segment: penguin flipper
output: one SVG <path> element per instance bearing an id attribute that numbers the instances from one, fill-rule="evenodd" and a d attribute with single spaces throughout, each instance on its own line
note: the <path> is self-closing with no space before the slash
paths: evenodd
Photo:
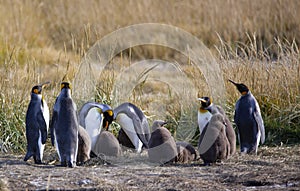
<path id="1" fill-rule="evenodd" d="M 261 133 L 261 137 L 260 140 L 262 144 L 264 143 L 265 139 L 265 130 L 263 120 L 261 115 L 260 112 L 259 107 L 257 110 L 257 107 L 255 112 L 254 110 L 254 117 L 258 127 L 258 129 Z"/>
<path id="2" fill-rule="evenodd" d="M 132 119 L 133 120 L 134 128 L 136 132 L 137 135 L 143 144 L 146 148 L 149 148 L 148 144 L 149 140 L 148 138 L 147 140 L 147 135 L 151 134 L 150 133 L 148 126 L 148 124 L 146 125 L 142 123 L 140 119 L 134 116 Z"/>
<path id="3" fill-rule="evenodd" d="M 52 146 L 54 146 L 55 139 L 54 132 L 54 128 L 56 124 L 57 114 L 57 112 L 55 111 L 53 111 L 53 114 L 50 126 L 51 141 Z"/>
<path id="4" fill-rule="evenodd" d="M 39 125 L 40 133 L 41 131 L 42 144 L 45 144 L 46 143 L 47 135 L 47 125 L 43 116 L 42 112 L 38 112 L 37 117 L 37 121 Z"/>

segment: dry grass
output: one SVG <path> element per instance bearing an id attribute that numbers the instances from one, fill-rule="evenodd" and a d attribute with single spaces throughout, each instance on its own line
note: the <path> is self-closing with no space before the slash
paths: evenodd
<path id="1" fill-rule="evenodd" d="M 226 1 L 220 0 L 200 2 L 196 0 L 184 1 L 110 1 L 70 1 L 31 1 L 27 0 L 13 1 L 2 0 L 0 4 L 0 69 L 1 73 L 0 80 L 0 120 L 0 150 L 5 151 L 11 149 L 15 151 L 23 151 L 25 147 L 24 124 L 26 108 L 30 97 L 29 93 L 32 86 L 51 79 L 52 83 L 45 91 L 45 96 L 51 108 L 58 91 L 59 84 L 66 73 L 71 80 L 77 72 L 81 58 L 94 43 L 108 33 L 132 24 L 148 22 L 154 22 L 170 24 L 181 28 L 200 38 L 211 50 L 218 59 L 223 73 L 224 80 L 229 78 L 247 84 L 260 102 L 268 134 L 268 142 L 273 144 L 299 142 L 300 131 L 299 108 L 299 81 L 300 69 L 299 64 L 300 56 L 298 47 L 300 36 L 300 1 L 292 0 L 287 3 L 279 0 L 273 1 Z M 182 70 L 190 79 L 199 95 L 209 95 L 208 87 L 200 71 L 196 70 L 188 58 L 177 52 L 168 48 L 153 46 L 143 46 L 132 48 L 115 57 L 105 72 L 108 72 L 104 81 L 99 76 L 98 93 L 97 100 L 110 104 L 116 100 L 110 95 L 120 70 L 139 60 L 154 58 L 178 63 Z M 180 114 L 180 104 L 176 101 L 178 97 L 168 85 L 155 81 L 146 80 L 133 90 L 133 95 L 128 99 L 141 107 L 150 118 L 150 122 L 158 117 L 159 113 L 151 113 L 161 102 L 166 104 L 164 116 L 171 121 L 174 133 Z M 231 84 L 225 83 L 227 91 L 227 98 L 226 111 L 232 116 L 234 103 L 239 94 Z"/>

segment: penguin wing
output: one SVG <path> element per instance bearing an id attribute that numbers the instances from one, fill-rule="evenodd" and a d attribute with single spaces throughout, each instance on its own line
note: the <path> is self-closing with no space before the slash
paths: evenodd
<path id="1" fill-rule="evenodd" d="M 96 107 L 100 109 L 101 109 L 102 112 L 105 112 L 109 110 L 113 110 L 112 109 L 109 105 L 97 103 L 98 102 L 88 102 L 84 104 L 81 108 L 79 112 L 79 125 L 80 125 L 85 128 L 85 118 L 91 108 Z"/>
<path id="2" fill-rule="evenodd" d="M 52 146 L 54 146 L 55 139 L 54 132 L 54 128 L 56 124 L 57 116 L 57 114 L 58 116 L 57 111 L 55 111 L 54 109 L 53 114 L 50 125 L 51 142 Z"/>
<path id="3" fill-rule="evenodd" d="M 37 116 L 37 120 L 39 127 L 40 133 L 41 131 L 42 144 L 45 144 L 46 143 L 47 135 L 47 125 L 43 116 L 43 114 L 40 110 L 40 112 L 38 112 Z"/>
<path id="4" fill-rule="evenodd" d="M 257 101 L 255 100 L 254 118 L 257 124 L 258 128 L 258 129 L 261 133 L 261 140 L 260 140 L 262 144 L 264 143 L 265 139 L 265 130 L 263 120 L 261 115 L 260 108 Z"/>

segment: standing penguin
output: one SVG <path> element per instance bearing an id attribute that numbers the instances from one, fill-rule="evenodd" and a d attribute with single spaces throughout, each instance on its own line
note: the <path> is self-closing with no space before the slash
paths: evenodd
<path id="1" fill-rule="evenodd" d="M 107 129 L 110 123 L 111 124 L 113 120 L 113 113 L 112 109 L 109 105 L 97 103 L 98 102 L 86 102 L 81 108 L 79 112 L 79 123 L 87 132 L 90 137 L 91 141 L 91 149 L 95 155 L 94 147 L 97 141 L 99 136 L 102 129 L 102 128 Z"/>
<path id="2" fill-rule="evenodd" d="M 202 133 L 204 128 L 210 120 L 212 115 L 212 114 L 207 108 L 213 104 L 211 101 L 212 100 L 208 97 L 202 97 L 197 99 L 200 101 L 201 105 L 198 111 L 198 125 L 200 133 L 200 134 Z"/>
<path id="3" fill-rule="evenodd" d="M 148 156 L 150 161 L 156 163 L 163 164 L 175 161 L 178 154 L 177 149 L 176 143 L 174 139 L 168 129 L 167 129 L 163 126 L 167 123 L 166 122 L 159 120 L 158 120 L 153 123 L 151 136 L 149 142 Z"/>
<path id="4" fill-rule="evenodd" d="M 251 93 L 247 86 L 241 83 L 237 83 L 231 80 L 228 80 L 233 83 L 241 94 L 241 96 L 235 105 L 235 109 L 234 120 L 238 129 L 238 131 L 241 153 L 253 153 L 257 154 L 258 145 L 260 140 L 263 145 L 265 138 L 265 132 L 263 120 L 261 114 L 259 105 L 255 98 Z"/>
<path id="5" fill-rule="evenodd" d="M 218 113 L 222 114 L 224 117 L 226 125 L 226 135 L 228 140 L 230 144 L 230 155 L 233 155 L 236 151 L 236 137 L 235 132 L 233 128 L 232 124 L 229 119 L 224 110 L 221 106 L 213 104 L 212 101 L 212 99 L 208 97 L 202 97 L 197 99 L 201 101 L 201 106 L 198 112 L 198 121 L 199 129 L 202 128 L 202 131 L 200 129 L 200 134 L 203 130 L 204 128 L 210 120 L 213 114 Z"/>
<path id="6" fill-rule="evenodd" d="M 55 144 L 58 155 L 62 166 L 75 167 L 76 165 L 76 160 L 78 148 L 78 130 L 79 126 L 77 118 L 76 106 L 72 99 L 71 94 L 71 85 L 67 82 L 61 82 L 61 91 L 59 95 L 56 100 L 53 110 L 53 114 L 51 124 L 51 137 L 52 145 Z"/>
<path id="7" fill-rule="evenodd" d="M 125 102 L 117 107 L 113 110 L 114 116 L 115 121 L 121 126 L 121 130 L 119 131 L 118 138 L 119 142 L 124 146 L 131 148 L 132 148 L 133 145 L 137 152 L 141 152 L 142 148 L 143 147 L 148 148 L 148 143 L 150 139 L 150 132 L 149 125 L 147 119 L 143 113 L 138 107 L 131 103 Z"/>
<path id="8" fill-rule="evenodd" d="M 47 133 L 49 126 L 49 120 L 50 118 L 49 113 L 49 109 L 46 102 L 43 98 L 42 94 L 42 90 L 45 85 L 51 83 L 46 81 L 46 83 L 39 85 L 33 87 L 31 93 L 31 98 L 26 115 L 26 130 L 27 148 L 27 152 L 23 161 L 27 161 L 32 155 L 36 164 L 41 164 L 43 157 L 44 145 L 46 142 L 47 137 Z"/>
<path id="9" fill-rule="evenodd" d="M 221 160 L 226 159 L 228 158 L 230 151 L 230 147 L 229 142 L 227 138 L 225 130 L 226 126 L 225 120 L 223 115 L 219 113 L 217 113 L 212 116 L 210 121 L 204 129 L 203 133 L 200 136 L 199 142 L 198 145 L 198 149 L 200 156 L 204 162 L 205 165 L 209 165 L 210 163 L 214 163 Z"/>

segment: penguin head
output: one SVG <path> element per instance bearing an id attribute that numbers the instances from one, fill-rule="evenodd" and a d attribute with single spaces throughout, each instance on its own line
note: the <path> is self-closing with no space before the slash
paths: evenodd
<path id="1" fill-rule="evenodd" d="M 164 125 L 165 125 L 168 123 L 162 120 L 156 120 L 155 122 L 154 120 L 152 127 L 152 131 L 154 131 L 159 128 L 164 127 Z"/>
<path id="2" fill-rule="evenodd" d="M 229 79 L 229 82 L 233 83 L 241 94 L 244 95 L 248 93 L 249 91 L 249 89 L 245 84 L 241 83 L 237 83 Z"/>
<path id="3" fill-rule="evenodd" d="M 114 115 L 112 110 L 108 110 L 104 112 L 103 113 L 103 122 L 102 127 L 107 130 L 108 130 L 109 125 L 111 124 L 114 119 Z"/>
<path id="4" fill-rule="evenodd" d="M 212 103 L 212 99 L 209 97 L 202 97 L 197 99 L 201 102 L 201 109 L 205 109 L 209 107 Z"/>
<path id="5" fill-rule="evenodd" d="M 49 84 L 51 82 L 45 82 L 45 83 L 38 85 L 34 86 L 31 91 L 31 93 L 36 94 L 41 94 L 42 93 L 42 89 L 43 89 L 45 85 Z"/>
<path id="6" fill-rule="evenodd" d="M 37 85 L 33 87 L 31 93 L 36 94 L 41 94 L 42 92 L 42 86 L 41 85 Z"/>
<path id="7" fill-rule="evenodd" d="M 61 90 L 65 88 L 70 89 L 72 89 L 71 84 L 68 82 L 62 82 L 61 85 Z"/>

